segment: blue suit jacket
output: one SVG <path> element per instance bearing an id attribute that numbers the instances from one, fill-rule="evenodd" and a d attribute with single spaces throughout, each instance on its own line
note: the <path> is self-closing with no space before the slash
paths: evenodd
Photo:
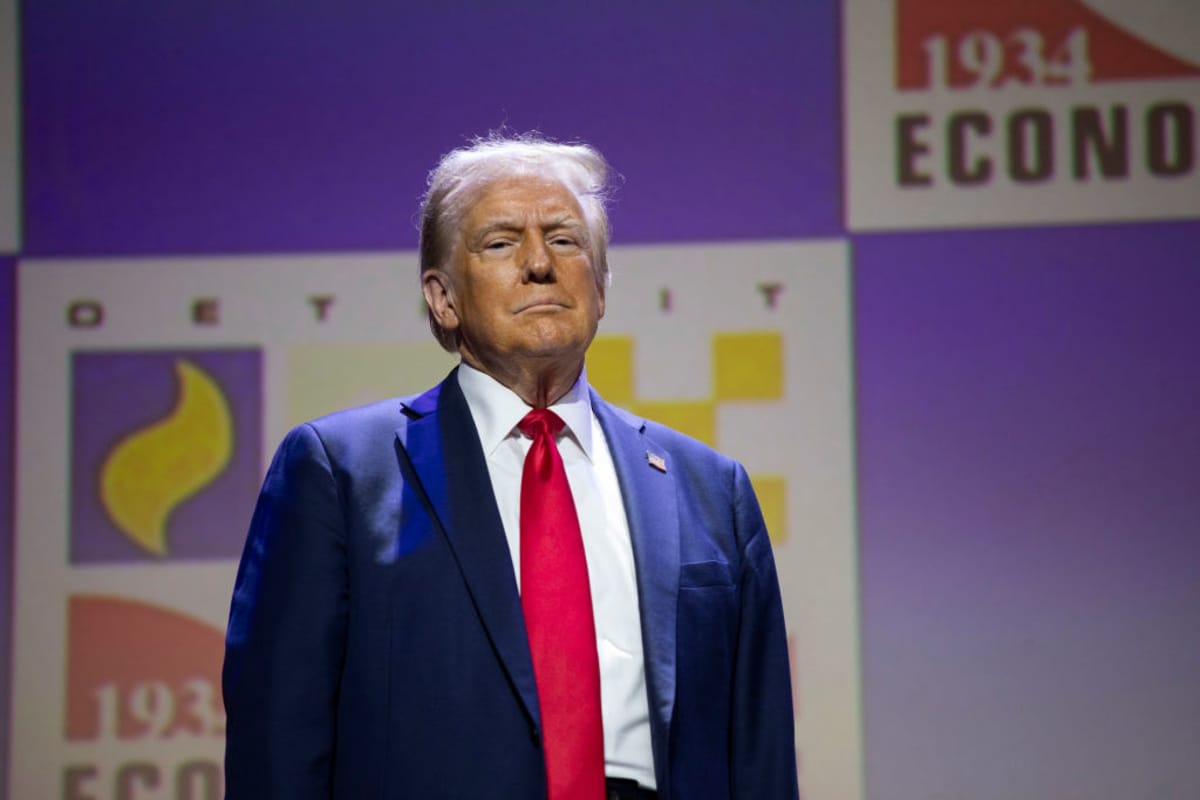
<path id="1" fill-rule="evenodd" d="M 536 690 L 516 582 L 478 435 L 453 372 L 442 385 L 414 399 L 392 400 L 332 415 L 293 429 L 282 443 L 266 477 L 239 568 L 229 623 L 223 685 L 227 713 L 226 792 L 234 800 L 445 798 L 515 800 L 546 797 Z M 662 798 L 792 798 L 797 796 L 788 654 L 776 574 L 767 534 L 746 473 L 739 464 L 684 436 L 611 407 L 593 393 L 592 402 L 612 452 L 627 513 L 636 567 L 656 777 Z M 665 473 L 650 464 L 648 452 L 665 459 Z"/>

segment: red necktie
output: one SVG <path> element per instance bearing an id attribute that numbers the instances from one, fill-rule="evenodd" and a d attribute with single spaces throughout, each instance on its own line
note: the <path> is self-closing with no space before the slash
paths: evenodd
<path id="1" fill-rule="evenodd" d="M 532 409 L 517 426 L 534 440 L 524 462 L 521 490 L 520 529 L 521 598 L 535 673 L 542 724 L 542 738 L 548 785 L 548 800 L 601 800 L 605 795 L 604 759 L 598 658 L 587 566 L 577 514 L 555 436 L 564 426 L 563 420 L 547 409 Z"/>

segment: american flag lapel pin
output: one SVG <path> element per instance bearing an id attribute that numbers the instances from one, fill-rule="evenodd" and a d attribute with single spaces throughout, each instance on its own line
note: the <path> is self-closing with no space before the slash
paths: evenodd
<path id="1" fill-rule="evenodd" d="M 655 469 L 665 474 L 667 471 L 666 463 L 663 457 L 650 451 L 646 451 L 646 456 L 648 464 Z"/>

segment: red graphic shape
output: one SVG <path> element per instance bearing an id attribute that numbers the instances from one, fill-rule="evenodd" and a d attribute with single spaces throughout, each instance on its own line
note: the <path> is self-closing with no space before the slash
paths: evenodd
<path id="1" fill-rule="evenodd" d="M 1174 56 L 1122 28 L 1077 0 L 1043 0 L 1039 2 L 1003 3 L 947 2 L 943 0 L 896 0 L 897 88 L 904 90 L 932 89 L 930 39 L 942 36 L 946 42 L 945 77 L 948 88 L 977 88 L 979 75 L 964 66 L 955 49 L 968 35 L 982 33 L 993 36 L 1004 46 L 1003 69 L 989 85 L 996 86 L 1005 81 L 1030 84 L 1028 68 L 1020 62 L 1024 46 L 1013 37 L 1019 30 L 1034 32 L 1043 38 L 1045 59 L 1052 60 L 1072 34 L 1085 31 L 1091 82 L 1199 76 L 1200 67 Z M 1042 85 L 1056 85 L 1056 80 L 1045 80 Z"/>
<path id="2" fill-rule="evenodd" d="M 71 596 L 68 617 L 66 735 L 69 741 L 108 739 L 135 740 L 164 739 L 183 734 L 222 736 L 225 724 L 219 691 L 223 646 L 223 634 L 209 625 L 173 610 L 120 598 L 98 596 Z"/>

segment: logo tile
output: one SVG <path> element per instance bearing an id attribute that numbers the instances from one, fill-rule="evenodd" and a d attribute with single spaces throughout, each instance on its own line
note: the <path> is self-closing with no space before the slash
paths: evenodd
<path id="1" fill-rule="evenodd" d="M 244 525 L 230 525 L 231 514 L 249 519 L 257 493 L 261 460 L 261 355 L 257 349 L 76 352 L 72 357 L 72 429 L 70 562 L 75 564 L 223 558 L 237 557 L 244 539 Z"/>

